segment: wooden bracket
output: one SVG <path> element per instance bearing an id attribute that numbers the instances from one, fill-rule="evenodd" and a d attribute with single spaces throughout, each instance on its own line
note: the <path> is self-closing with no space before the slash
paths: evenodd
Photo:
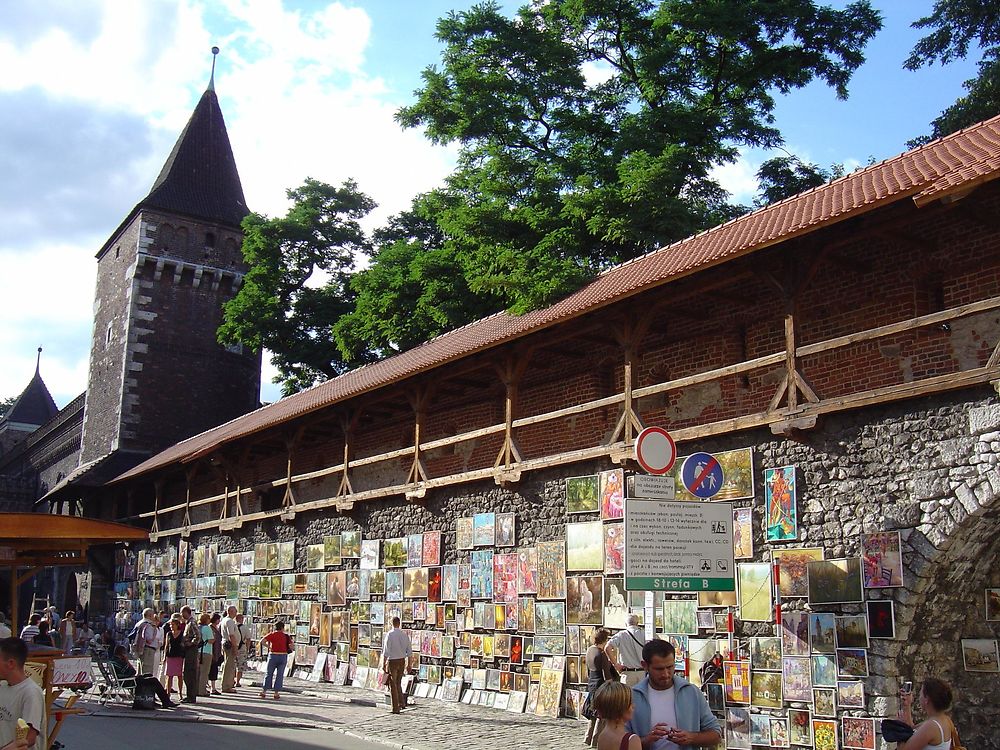
<path id="1" fill-rule="evenodd" d="M 633 396 L 633 366 L 639 345 L 647 333 L 655 312 L 655 307 L 645 311 L 642 316 L 628 315 L 622 323 L 614 328 L 614 334 L 623 352 L 623 378 L 624 400 L 621 414 L 608 442 L 609 445 L 616 443 L 621 435 L 626 448 L 630 450 L 637 436 L 645 427 L 635 407 Z"/>
<path id="2" fill-rule="evenodd" d="M 152 537 L 159 533 L 159 507 L 165 482 L 164 478 L 159 478 L 154 481 L 154 510 L 153 521 L 151 525 L 150 532 L 151 541 L 156 542 Z"/>
<path id="3" fill-rule="evenodd" d="M 522 476 L 522 472 L 519 468 L 512 469 L 503 469 L 494 472 L 494 480 L 497 485 L 501 487 L 508 488 L 520 482 Z"/>
<path id="4" fill-rule="evenodd" d="M 335 498 L 340 498 L 345 497 L 354 493 L 349 474 L 350 466 L 351 446 L 353 442 L 354 434 L 360 415 L 360 409 L 355 409 L 349 418 L 342 417 L 341 424 L 344 439 L 343 462 L 343 471 Z M 340 509 L 341 505 L 338 501 L 337 507 Z M 353 507 L 353 503 L 349 504 Z"/>
<path id="5" fill-rule="evenodd" d="M 779 422 L 771 423 L 770 428 L 773 435 L 795 439 L 801 439 L 803 433 L 816 427 L 818 419 L 817 415 L 809 415 L 784 420 Z"/>
<path id="6" fill-rule="evenodd" d="M 190 514 L 191 495 L 193 482 L 199 470 L 199 463 L 196 463 L 184 471 L 186 483 L 185 492 L 185 509 L 181 525 L 184 527 L 190 527 L 191 523 Z"/>
<path id="7" fill-rule="evenodd" d="M 414 452 L 413 461 L 406 480 L 406 484 L 416 484 L 422 480 L 426 481 L 429 477 L 426 468 L 422 460 L 420 443 L 422 438 L 421 434 L 427 408 L 434 392 L 433 386 L 425 386 L 420 388 L 409 397 L 414 413 L 415 420 L 414 425 Z M 425 493 L 425 489 L 412 491 L 415 497 L 410 498 L 411 492 L 406 493 L 408 499 L 422 498 Z"/>
<path id="8" fill-rule="evenodd" d="M 509 471 L 513 465 L 521 463 L 523 458 L 513 434 L 513 423 L 517 407 L 520 382 L 531 358 L 533 350 L 528 350 L 520 355 L 507 357 L 503 363 L 496 368 L 500 378 L 505 387 L 505 418 L 503 442 L 494 464 L 494 469 L 500 470 L 495 476 L 507 475 L 512 477 L 516 474 L 517 478 L 513 482 L 519 481 L 521 471 L 513 472 Z M 497 483 L 501 485 L 501 480 L 497 478 Z"/>
<path id="9" fill-rule="evenodd" d="M 295 514 L 293 509 L 297 502 L 292 481 L 292 466 L 295 449 L 305 430 L 305 425 L 298 427 L 292 434 L 286 433 L 284 440 L 287 456 L 285 489 L 281 503 L 283 511 L 280 516 L 283 521 L 290 521 L 294 519 Z"/>

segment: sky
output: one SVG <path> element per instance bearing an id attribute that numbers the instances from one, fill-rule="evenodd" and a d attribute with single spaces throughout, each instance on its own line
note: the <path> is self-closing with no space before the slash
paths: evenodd
<path id="1" fill-rule="evenodd" d="M 0 398 L 18 395 L 34 374 L 36 347 L 43 346 L 41 373 L 60 408 L 86 389 L 97 251 L 150 187 L 208 81 L 213 44 L 221 48 L 214 79 L 249 207 L 274 216 L 286 211 L 285 190 L 311 177 L 335 184 L 351 178 L 380 204 L 367 223 L 369 229 L 408 206 L 413 196 L 439 185 L 454 165 L 456 149 L 431 145 L 418 130 L 403 131 L 392 118 L 398 107 L 411 103 L 423 69 L 440 58 L 434 28 L 437 18 L 472 5 L 468 0 L 344 0 L 340 2 L 261 0 L 0 0 L 0 201 Z M 817 83 L 779 99 L 775 116 L 789 151 L 825 167 L 837 162 L 851 167 L 901 154 L 907 140 L 927 132 L 929 122 L 962 93 L 961 82 L 975 75 L 975 59 L 909 73 L 901 65 L 920 33 L 909 25 L 930 10 L 932 0 L 873 0 L 884 16 L 884 28 L 866 50 L 867 62 L 854 76 L 848 101 L 838 100 L 830 88 Z M 757 189 L 754 174 L 762 161 L 777 154 L 750 151 L 715 173 L 737 202 L 749 203 Z M 279 397 L 270 366 L 264 365 L 263 401 Z"/>

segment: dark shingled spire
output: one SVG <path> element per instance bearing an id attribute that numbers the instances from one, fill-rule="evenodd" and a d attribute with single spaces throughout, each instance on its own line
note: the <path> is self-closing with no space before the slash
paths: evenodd
<path id="1" fill-rule="evenodd" d="M 214 86 L 210 83 L 181 134 L 148 195 L 137 207 L 156 209 L 223 224 L 237 228 L 248 212 L 237 168 Z"/>
<path id="2" fill-rule="evenodd" d="M 37 364 L 36 371 L 31 381 L 0 422 L 5 420 L 9 422 L 40 426 L 48 422 L 59 411 L 50 393 L 42 379 Z"/>

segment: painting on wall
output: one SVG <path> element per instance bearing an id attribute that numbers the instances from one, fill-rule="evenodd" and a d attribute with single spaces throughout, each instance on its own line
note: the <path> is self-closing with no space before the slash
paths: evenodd
<path id="1" fill-rule="evenodd" d="M 864 682 L 856 680 L 838 680 L 836 685 L 837 701 L 839 708 L 865 708 Z"/>
<path id="2" fill-rule="evenodd" d="M 492 513 L 483 513 L 474 515 L 474 528 L 473 532 L 474 542 L 474 546 L 478 547 L 483 546 L 493 547 L 495 544 L 495 526 L 496 514 Z"/>
<path id="3" fill-rule="evenodd" d="M 812 683 L 814 687 L 835 687 L 837 680 L 837 667 L 835 659 L 831 654 L 815 654 L 811 656 L 812 678 Z"/>
<path id="4" fill-rule="evenodd" d="M 723 665 L 723 679 L 725 699 L 726 704 L 749 705 L 751 684 L 750 677 L 750 662 L 725 661 Z"/>
<path id="5" fill-rule="evenodd" d="M 540 677 L 537 702 L 534 715 L 550 718 L 558 718 L 560 710 L 564 669 L 543 669 Z"/>
<path id="6" fill-rule="evenodd" d="M 782 653 L 786 656 L 808 656 L 810 652 L 808 613 L 799 611 L 782 612 L 781 634 L 782 646 Z"/>
<path id="7" fill-rule="evenodd" d="M 770 622 L 772 617 L 771 574 L 771 566 L 766 563 L 741 563 L 737 565 L 739 585 L 739 617 L 745 621 L 751 621 Z"/>
<path id="8" fill-rule="evenodd" d="M 808 574 L 808 600 L 810 604 L 825 604 L 858 603 L 863 601 L 862 570 L 860 558 L 852 557 L 809 562 L 807 566 Z"/>
<path id="9" fill-rule="evenodd" d="M 519 594 L 537 594 L 538 582 L 537 570 L 538 562 L 536 546 L 520 548 L 517 553 L 518 564 L 517 573 L 517 588 Z"/>
<path id="10" fill-rule="evenodd" d="M 307 545 L 307 570 L 323 570 L 325 566 L 324 555 L 324 546 L 321 544 L 314 544 L 312 545 Z"/>
<path id="11" fill-rule="evenodd" d="M 371 540 L 365 540 L 361 541 L 361 548 L 360 569 L 373 570 L 379 568 L 379 562 L 380 540 L 375 539 Z"/>
<path id="12" fill-rule="evenodd" d="M 598 475 L 590 475 L 586 476 L 566 478 L 566 512 L 570 514 L 576 513 L 597 512 L 600 508 L 600 479 Z"/>
<path id="13" fill-rule="evenodd" d="M 562 602 L 550 601 L 548 602 L 537 602 L 535 606 L 535 634 L 540 635 L 564 635 L 566 628 L 566 605 Z"/>
<path id="14" fill-rule="evenodd" d="M 535 626 L 534 619 L 534 613 L 535 599 L 532 597 L 519 597 L 518 604 L 518 616 L 519 628 L 521 631 L 530 633 L 534 631 Z"/>
<path id="15" fill-rule="evenodd" d="M 404 536 L 400 538 L 391 538 L 384 540 L 383 547 L 383 562 L 386 568 L 401 568 L 406 567 L 408 563 L 407 546 L 407 540 Z"/>
<path id="16" fill-rule="evenodd" d="M 471 594 L 473 599 L 493 599 L 493 550 L 474 550 L 471 554 Z"/>
<path id="17" fill-rule="evenodd" d="M 423 535 L 419 533 L 407 535 L 405 544 L 407 553 L 407 558 L 406 567 L 422 567 L 422 555 Z"/>
<path id="18" fill-rule="evenodd" d="M 569 623 L 584 625 L 601 625 L 604 605 L 603 598 L 603 583 L 602 576 L 594 575 L 592 576 L 571 576 L 566 579 L 566 589 L 567 619 Z"/>
<path id="19" fill-rule="evenodd" d="M 790 748 L 789 738 L 788 719 L 784 717 L 769 716 L 770 742 L 771 748 Z"/>
<path id="20" fill-rule="evenodd" d="M 278 546 L 278 569 L 283 570 L 291 570 L 295 568 L 295 541 L 281 542 Z M 217 554 L 214 558 L 211 554 L 213 550 L 218 545 L 209 545 L 210 557 L 209 562 L 211 563 L 213 559 L 217 559 Z"/>
<path id="21" fill-rule="evenodd" d="M 837 670 L 840 677 L 865 677 L 869 676 L 867 656 L 867 650 L 854 648 L 838 648 L 836 652 Z"/>
<path id="22" fill-rule="evenodd" d="M 817 653 L 834 654 L 836 648 L 835 631 L 835 616 L 831 613 L 809 613 L 810 642 L 811 650 Z"/>
<path id="23" fill-rule="evenodd" d="M 360 557 L 361 541 L 361 536 L 360 530 L 341 532 L 341 553 L 343 558 L 356 559 Z"/>
<path id="24" fill-rule="evenodd" d="M 812 728 L 810 712 L 808 710 L 796 709 L 788 709 L 789 731 L 789 741 L 792 746 L 797 746 L 812 747 Z"/>
<path id="25" fill-rule="evenodd" d="M 733 591 L 702 591 L 698 592 L 698 606 L 706 608 L 721 607 L 736 607 L 738 603 L 737 598 L 737 593 L 734 589 Z"/>
<path id="26" fill-rule="evenodd" d="M 603 520 L 621 519 L 624 515 L 625 490 L 624 483 L 624 473 L 623 468 L 600 472 L 601 516 Z"/>
<path id="27" fill-rule="evenodd" d="M 875 723 L 873 718 L 853 717 L 844 716 L 841 721 L 841 736 L 843 748 L 854 750 L 875 750 L 876 744 Z"/>
<path id="28" fill-rule="evenodd" d="M 517 602 L 517 553 L 501 554 L 495 553 L 493 557 L 493 598 L 496 603 L 512 604 Z"/>
<path id="29" fill-rule="evenodd" d="M 751 745 L 759 745 L 768 746 L 771 744 L 770 739 L 769 715 L 761 713 L 750 714 L 750 741 Z"/>
<path id="30" fill-rule="evenodd" d="M 754 491 L 753 450 L 748 448 L 717 452 L 713 454 L 722 466 L 724 478 L 722 488 L 712 499 L 718 501 L 731 501 L 745 499 L 752 499 L 755 495 Z M 680 473 L 684 458 L 679 456 L 675 463 L 674 473 L 676 489 L 675 499 L 679 501 L 700 501 L 685 490 Z"/>
<path id="31" fill-rule="evenodd" d="M 733 531 L 734 553 L 735 559 L 752 559 L 754 555 L 753 542 L 752 515 L 752 507 L 733 508 Z"/>
<path id="32" fill-rule="evenodd" d="M 347 601 L 346 596 L 347 583 L 346 582 L 346 571 L 341 570 L 339 571 L 332 571 L 327 573 L 327 581 L 326 592 L 327 604 L 332 607 L 339 607 L 346 606 Z"/>
<path id="33" fill-rule="evenodd" d="M 604 558 L 603 541 L 603 529 L 601 521 L 579 523 L 570 523 L 566 525 L 566 570 L 571 571 L 598 571 L 603 569 Z"/>
<path id="34" fill-rule="evenodd" d="M 514 513 L 503 513 L 496 516 L 496 546 L 501 547 L 511 547 L 515 546 L 516 540 L 516 518 Z"/>
<path id="35" fill-rule="evenodd" d="M 824 548 L 789 548 L 772 550 L 772 558 L 778 562 L 780 575 L 779 590 L 782 598 L 803 597 L 808 597 L 808 580 L 807 567 L 810 562 L 824 560 Z"/>
<path id="36" fill-rule="evenodd" d="M 623 522 L 605 523 L 603 528 L 604 536 L 604 573 L 609 574 L 620 574 L 624 572 L 624 557 L 625 543 Z"/>
<path id="37" fill-rule="evenodd" d="M 628 606 L 625 597 L 624 578 L 604 577 L 604 623 L 605 627 L 622 630 L 627 626 Z"/>
<path id="38" fill-rule="evenodd" d="M 456 520 L 456 548 L 460 550 L 471 550 L 474 546 L 474 519 L 471 517 L 461 517 Z"/>
<path id="39" fill-rule="evenodd" d="M 400 569 L 391 569 L 386 571 L 385 581 L 386 593 L 386 600 L 390 602 L 402 602 L 404 589 L 404 570 Z"/>
<path id="40" fill-rule="evenodd" d="M 775 672 L 763 672 L 753 671 L 751 677 L 751 705 L 766 708 L 782 708 L 782 674 Z"/>
<path id="41" fill-rule="evenodd" d="M 865 534 L 861 534 L 861 558 L 863 565 L 864 588 L 878 588 L 899 587 L 903 585 L 903 573 L 900 532 L 895 531 Z"/>
<path id="42" fill-rule="evenodd" d="M 768 542 L 778 542 L 791 541 L 798 538 L 797 521 L 796 473 L 794 465 L 776 468 L 765 469 L 764 474 L 765 506 L 765 537 Z"/>
<path id="43" fill-rule="evenodd" d="M 324 536 L 323 540 L 324 552 L 324 558 L 326 566 L 334 566 L 342 564 L 341 540 L 341 536 L 339 535 Z"/>
<path id="44" fill-rule="evenodd" d="M 867 619 L 865 615 L 850 615 L 835 617 L 836 629 L 836 641 L 839 648 L 869 648 L 867 624 Z"/>
<path id="45" fill-rule="evenodd" d="M 419 598 L 426 599 L 428 592 L 428 569 L 422 568 L 406 568 L 404 571 L 404 596 L 407 598 Z"/>
<path id="46" fill-rule="evenodd" d="M 662 612 L 663 632 L 667 634 L 687 634 L 698 635 L 697 610 L 697 601 L 693 600 L 683 599 L 681 600 L 663 600 L 662 605 Z"/>
<path id="47" fill-rule="evenodd" d="M 781 671 L 781 660 L 782 654 L 780 637 L 751 637 L 750 644 L 751 667 L 755 671 Z"/>
<path id="48" fill-rule="evenodd" d="M 796 701 L 807 702 L 811 701 L 812 695 L 811 668 L 810 659 L 806 657 L 782 657 L 782 672 L 784 688 L 784 700 L 789 701 Z"/>
<path id="49" fill-rule="evenodd" d="M 422 566 L 435 566 L 440 564 L 441 542 L 441 531 L 428 531 L 423 533 L 422 538 Z"/>
<path id="50" fill-rule="evenodd" d="M 537 545 L 538 567 L 538 588 L 537 595 L 539 599 L 566 599 L 566 545 L 562 540 L 548 542 L 541 542 Z"/>
<path id="51" fill-rule="evenodd" d="M 444 565 L 442 575 L 442 599 L 446 602 L 454 602 L 458 600 L 459 586 L 459 576 L 458 565 Z"/>
<path id="52" fill-rule="evenodd" d="M 442 601 L 442 568 L 437 567 L 424 568 L 427 572 L 427 596 L 428 602 L 439 603 Z"/>
<path id="53" fill-rule="evenodd" d="M 961 644 L 963 657 L 964 669 L 971 672 L 983 672 L 996 673 L 1000 672 L 1000 652 L 998 652 L 998 641 L 989 639 L 962 639 Z"/>
<path id="54" fill-rule="evenodd" d="M 814 715 L 822 717 L 836 717 L 836 689 L 824 688 L 814 688 L 813 693 L 813 705 Z"/>
<path id="55" fill-rule="evenodd" d="M 813 744 L 814 750 L 838 750 L 837 727 L 837 722 L 834 720 L 820 719 L 813 719 L 812 723 L 813 737 Z"/>
<path id="56" fill-rule="evenodd" d="M 725 745 L 728 750 L 751 750 L 751 724 L 749 711 L 743 708 L 730 706 L 726 708 L 725 727 Z"/>

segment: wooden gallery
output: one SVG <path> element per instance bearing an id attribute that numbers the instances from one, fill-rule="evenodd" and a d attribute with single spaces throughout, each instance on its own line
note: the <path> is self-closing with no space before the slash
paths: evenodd
<path id="1" fill-rule="evenodd" d="M 571 296 L 525 316 L 497 314 L 248 414 L 170 447 L 111 482 L 86 514 L 149 526 L 149 545 L 119 552 L 112 610 L 160 606 L 220 610 L 225 600 L 238 600 L 259 636 L 279 617 L 294 622 L 298 664 L 324 670 L 324 678 L 377 686 L 377 655 L 385 622 L 398 613 L 413 636 L 416 694 L 551 715 L 574 715 L 585 689 L 581 657 L 596 626 L 622 627 L 628 607 L 643 616 L 646 628 L 674 641 L 693 681 L 705 657 L 728 647 L 727 611 L 735 613 L 735 640 L 725 683 L 709 692 L 714 709 L 731 717 L 730 748 L 759 744 L 769 724 L 797 745 L 853 747 L 874 747 L 878 717 L 895 715 L 899 681 L 944 676 L 957 688 L 956 719 L 971 746 L 997 748 L 1000 713 L 997 642 L 1000 631 L 1000 399 L 1000 121 L 999 117 L 611 269 Z M 728 466 L 719 499 L 731 503 L 739 534 L 736 592 L 730 596 L 627 591 L 623 583 L 623 516 L 636 434 L 654 424 L 670 430 L 682 455 L 710 451 Z M 772 564 L 778 558 L 783 626 L 774 623 Z"/>

